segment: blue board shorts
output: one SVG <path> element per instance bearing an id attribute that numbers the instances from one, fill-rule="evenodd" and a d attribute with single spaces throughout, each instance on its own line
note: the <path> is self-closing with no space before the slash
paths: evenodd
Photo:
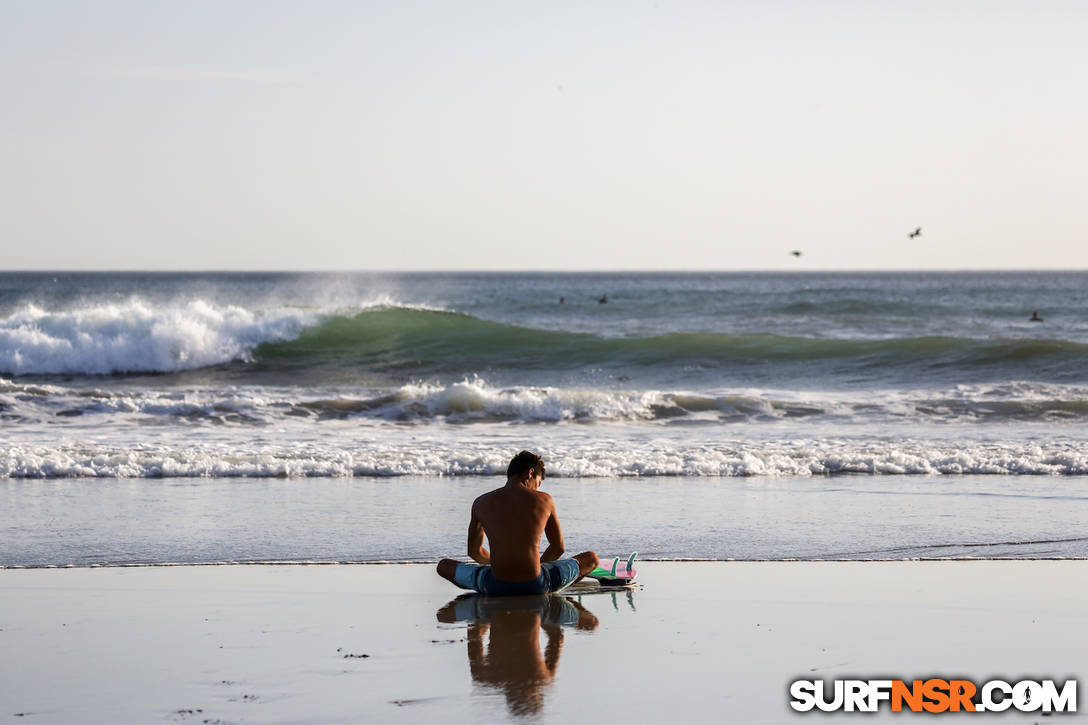
<path id="1" fill-rule="evenodd" d="M 491 622 L 495 617 L 515 611 L 539 611 L 542 625 L 553 625 L 577 627 L 580 617 L 579 610 L 565 597 L 540 596 L 515 599 L 497 599 L 481 595 L 465 594 L 455 600 L 453 615 L 454 621 L 471 622 Z"/>
<path id="2" fill-rule="evenodd" d="M 557 592 L 567 587 L 579 577 L 579 563 L 573 559 L 563 559 L 541 564 L 541 573 L 536 579 L 519 582 L 508 582 L 497 579 L 493 574 L 490 566 L 470 563 L 458 563 L 455 574 L 455 583 L 462 588 L 476 591 L 482 594 L 496 596 L 521 595 L 537 595 Z"/>

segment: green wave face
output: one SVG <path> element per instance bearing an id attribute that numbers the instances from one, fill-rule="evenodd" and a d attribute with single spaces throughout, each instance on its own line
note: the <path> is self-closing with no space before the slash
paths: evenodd
<path id="1" fill-rule="evenodd" d="M 662 377 L 682 386 L 686 377 L 720 376 L 722 383 L 752 375 L 764 379 L 780 376 L 848 377 L 895 370 L 919 372 L 958 381 L 986 377 L 987 373 L 1057 380 L 1082 377 L 1088 372 L 1088 345 L 1052 340 L 978 340 L 947 337 L 898 338 L 874 340 L 693 333 L 678 333 L 649 337 L 603 337 L 587 334 L 533 329 L 483 320 L 460 313 L 400 308 L 378 308 L 349 317 L 332 317 L 290 341 L 262 344 L 253 352 L 256 365 L 270 370 L 313 369 L 366 370 L 415 376 L 435 374 L 469 375 L 489 372 L 607 370 L 619 375 Z"/>
<path id="2" fill-rule="evenodd" d="M 353 317 L 334 317 L 315 327 L 306 330 L 295 340 L 263 344 L 254 351 L 255 360 L 268 364 L 344 364 L 363 365 L 385 370 L 418 369 L 429 371 L 451 370 L 475 364 L 491 364 L 530 368 L 555 358 L 544 351 L 571 346 L 572 338 L 582 338 L 591 342 L 592 337 L 536 330 L 481 320 L 461 313 L 395 308 L 385 308 L 365 311 Z"/>

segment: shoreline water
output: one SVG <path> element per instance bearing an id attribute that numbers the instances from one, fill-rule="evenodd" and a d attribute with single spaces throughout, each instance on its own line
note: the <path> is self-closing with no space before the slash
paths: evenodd
<path id="1" fill-rule="evenodd" d="M 909 560 L 932 559 L 1072 559 L 1088 557 L 1088 477 L 988 476 L 924 477 L 859 477 L 547 479 L 544 486 L 557 503 L 569 550 L 640 554 L 645 560 Z M 0 566 L 195 564 L 219 562 L 377 561 L 428 562 L 463 553 L 466 515 L 475 497 L 501 484 L 497 477 L 404 478 L 257 479 L 0 479 L 0 537 L 6 541 Z"/>
<path id="2" fill-rule="evenodd" d="M 68 565 L 16 565 L 0 566 L 0 571 L 32 571 L 45 570 L 66 571 L 70 570 L 182 568 L 253 567 L 300 567 L 403 566 L 433 568 L 437 562 L 423 561 L 377 561 L 373 560 L 315 561 L 299 561 L 263 560 L 259 561 L 177 562 Z M 842 564 L 846 563 L 867 564 L 914 563 L 935 564 L 954 564 L 996 562 L 1079 562 L 1088 561 L 1088 557 L 990 557 L 926 558 L 922 557 L 895 559 L 755 559 L 643 558 L 640 554 L 638 563 L 663 564 Z M 467 561 L 467 557 L 461 555 L 460 560 Z"/>

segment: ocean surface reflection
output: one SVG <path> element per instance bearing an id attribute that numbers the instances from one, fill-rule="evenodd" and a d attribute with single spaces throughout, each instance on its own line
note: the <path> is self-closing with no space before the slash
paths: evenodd
<path id="1" fill-rule="evenodd" d="M 472 680 L 490 693 L 499 692 L 504 695 L 509 713 L 518 716 L 534 715 L 542 712 L 547 695 L 556 676 L 564 643 L 564 629 L 569 627 L 589 633 L 599 628 L 599 619 L 578 600 L 568 596 L 554 595 L 507 597 L 489 597 L 467 593 L 449 602 L 436 612 L 437 621 L 448 624 L 467 622 L 467 652 Z M 632 592 L 623 592 L 629 607 L 634 608 Z M 613 607 L 620 607 L 616 592 L 611 592 Z"/>

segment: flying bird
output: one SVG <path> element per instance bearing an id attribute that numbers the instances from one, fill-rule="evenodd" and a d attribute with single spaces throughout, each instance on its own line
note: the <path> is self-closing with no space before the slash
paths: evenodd
<path id="1" fill-rule="evenodd" d="M 913 232 L 909 234 L 909 238 L 913 238 L 912 239 L 921 235 L 921 227 L 917 227 Z"/>
<path id="2" fill-rule="evenodd" d="M 790 254 L 796 257 L 801 257 L 803 253 L 799 250 L 793 250 Z"/>

